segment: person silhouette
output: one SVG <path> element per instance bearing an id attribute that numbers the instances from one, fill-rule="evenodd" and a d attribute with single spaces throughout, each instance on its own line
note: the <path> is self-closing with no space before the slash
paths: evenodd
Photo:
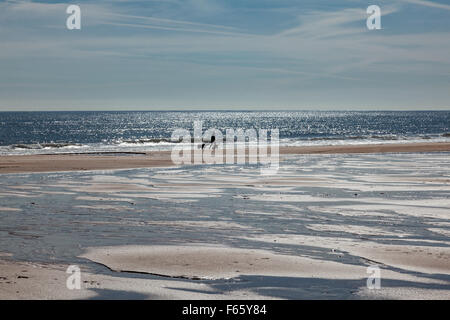
<path id="1" fill-rule="evenodd" d="M 212 138 L 211 139 L 209 143 L 210 145 L 210 149 L 214 144 L 214 148 L 216 145 L 215 141 L 216 139 L 214 135 L 210 137 Z M 207 143 L 203 143 L 201 148 L 204 149 L 204 147 L 205 147 Z"/>

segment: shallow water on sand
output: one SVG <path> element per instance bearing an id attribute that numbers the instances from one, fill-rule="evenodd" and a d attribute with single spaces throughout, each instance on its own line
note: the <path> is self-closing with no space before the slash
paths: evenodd
<path id="1" fill-rule="evenodd" d="M 88 263 L 85 259 L 77 257 L 89 247 L 136 245 L 186 245 L 199 243 L 218 244 L 238 248 L 266 249 L 273 252 L 353 265 L 370 265 L 376 257 L 385 268 L 415 274 L 434 267 L 429 277 L 450 281 L 450 262 L 449 258 L 450 202 L 450 153 L 430 153 L 426 154 L 303 155 L 287 156 L 276 176 L 261 176 L 258 166 L 219 165 L 84 172 L 17 174 L 0 175 L 0 252 L 12 253 L 12 259 L 69 264 Z M 428 266 L 412 266 L 377 253 L 393 248 L 403 254 L 407 247 L 415 246 L 432 260 Z"/>

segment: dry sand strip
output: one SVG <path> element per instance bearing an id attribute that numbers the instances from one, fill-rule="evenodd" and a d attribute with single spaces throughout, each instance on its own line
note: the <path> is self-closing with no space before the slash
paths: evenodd
<path id="1" fill-rule="evenodd" d="M 58 300 L 91 299 L 127 299 L 140 300 L 145 299 L 158 300 L 162 299 L 167 300 L 191 300 L 216 299 L 220 300 L 267 299 L 271 298 L 245 289 L 231 291 L 219 292 L 208 285 L 200 282 L 164 278 L 154 279 L 149 279 L 137 277 L 114 276 L 101 274 L 95 274 L 81 267 L 80 289 L 69 290 L 66 284 L 68 279 L 72 274 L 66 273 L 68 265 L 45 264 L 26 262 L 16 262 L 0 259 L 0 300 Z"/>
<path id="2" fill-rule="evenodd" d="M 352 265 L 331 261 L 313 259 L 308 257 L 279 254 L 267 250 L 234 248 L 224 246 L 203 244 L 184 246 L 175 245 L 167 246 L 123 246 L 90 248 L 82 257 L 106 266 L 113 271 L 146 273 L 174 278 L 203 279 L 228 279 L 246 275 L 254 276 L 284 277 L 290 281 L 306 280 L 301 284 L 306 284 L 308 280 L 316 281 L 322 279 L 332 282 L 334 279 L 347 288 L 348 292 L 353 291 L 355 298 L 372 299 L 450 299 L 450 290 L 434 289 L 433 285 L 448 286 L 448 282 L 444 281 L 411 275 L 388 270 L 383 270 L 382 276 L 385 282 L 387 279 L 410 284 L 405 287 L 393 287 L 385 286 L 376 292 L 372 290 L 366 290 L 367 276 L 367 265 Z M 303 294 L 302 298 L 307 299 L 309 295 L 307 289 Z M 259 284 L 266 288 L 268 284 L 263 281 Z M 283 289 L 285 285 L 281 281 L 278 288 Z M 338 289 L 331 286 L 331 290 Z"/>
<path id="3" fill-rule="evenodd" d="M 228 279 L 244 275 L 288 276 L 293 277 L 339 279 L 360 279 L 366 277 L 366 266 L 345 264 L 338 262 L 314 259 L 309 257 L 280 254 L 261 249 L 253 249 L 233 248 L 221 245 L 201 244 L 193 245 L 156 245 L 152 246 L 136 245 L 90 248 L 80 256 L 106 266 L 113 271 L 122 272 L 139 272 L 175 278 L 198 279 Z M 404 274 L 400 276 L 394 272 L 387 273 L 401 278 L 397 279 L 420 281 L 415 277 Z"/>
<path id="4" fill-rule="evenodd" d="M 164 152 L 154 152 L 143 155 L 139 154 L 133 155 L 126 154 L 122 155 L 115 155 L 69 154 L 35 155 L 3 156 L 0 157 L 0 173 L 21 173 L 44 172 L 76 171 L 95 170 L 109 170 L 135 168 L 158 167 L 165 167 L 173 165 L 170 156 L 170 152 Z"/>
<path id="5" fill-rule="evenodd" d="M 355 239 L 337 238 L 323 236 L 272 234 L 254 237 L 243 237 L 243 239 L 268 243 L 288 244 L 293 245 L 313 245 L 317 247 L 330 249 L 339 252 L 347 252 L 352 255 L 357 256 L 381 265 L 385 265 L 405 270 L 427 274 L 433 274 L 450 275 L 450 249 L 447 245 L 441 246 L 393 245 L 395 244 L 384 244 L 371 241 L 363 241 Z M 344 230 L 346 226 L 341 226 Z"/>
<path id="6" fill-rule="evenodd" d="M 0 174 L 5 173 L 50 172 L 65 171 L 102 170 L 124 169 L 154 167 L 165 167 L 173 165 L 170 151 L 154 151 L 143 155 L 139 154 L 133 155 L 126 154 L 118 155 L 66 154 L 38 155 L 0 156 Z M 450 152 L 450 143 L 444 142 L 440 143 L 418 143 L 396 144 L 339 145 L 325 146 L 291 147 L 280 147 L 280 154 L 329 154 L 352 153 L 386 153 L 409 152 Z"/>
<path id="7" fill-rule="evenodd" d="M 328 154 L 351 153 L 381 153 L 426 152 L 446 152 L 450 151 L 450 142 L 435 142 L 433 143 L 408 143 L 376 144 L 346 145 L 311 146 L 305 147 L 280 147 L 280 154 Z"/>
<path id="8" fill-rule="evenodd" d="M 222 246 L 205 245 L 175 246 L 124 246 L 91 248 L 81 256 L 90 260 L 104 265 L 113 271 L 126 272 L 139 272 L 175 278 L 214 280 L 215 279 L 228 279 L 243 275 L 294 276 L 358 279 L 364 276 L 366 270 L 360 267 L 340 264 L 335 262 L 325 262 L 303 257 L 275 254 L 269 251 L 256 249 L 241 249 Z"/>
<path id="9" fill-rule="evenodd" d="M 81 290 L 69 290 L 66 285 L 67 279 L 72 275 L 65 272 L 68 266 L 63 265 L 20 262 L 0 259 L 0 299 L 234 299 L 280 299 L 276 292 L 284 289 L 290 292 L 295 289 L 299 291 L 299 298 L 308 299 L 312 293 L 317 298 L 329 290 L 347 293 L 346 298 L 352 292 L 353 298 L 373 299 L 450 299 L 450 290 L 442 289 L 448 282 L 386 270 L 382 270 L 382 289 L 374 291 L 366 288 L 367 270 L 365 265 L 349 265 L 337 262 L 312 259 L 307 257 L 277 254 L 266 250 L 254 249 L 241 249 L 203 244 L 184 246 L 128 246 L 91 248 L 82 256 L 118 272 L 112 275 L 94 273 L 81 265 Z M 220 288 L 214 285 L 230 277 L 236 278 L 241 275 L 256 276 L 259 282 L 249 286 Z M 289 280 L 276 283 L 263 281 L 265 275 Z M 128 272 L 161 275 L 161 277 L 134 277 Z M 399 280 L 402 286 L 385 286 L 386 279 Z M 319 294 L 315 285 L 322 280 L 327 281 L 328 289 L 322 285 Z M 189 281 L 185 279 L 217 279 L 214 281 Z M 297 281 L 298 288 L 292 288 L 292 281 Z"/>

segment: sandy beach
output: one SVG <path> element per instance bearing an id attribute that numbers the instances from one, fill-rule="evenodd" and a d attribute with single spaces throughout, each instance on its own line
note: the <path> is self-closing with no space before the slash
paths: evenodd
<path id="1" fill-rule="evenodd" d="M 201 300 L 145 304 L 147 315 L 164 314 L 167 318 L 276 317 L 278 313 L 306 314 L 309 306 L 312 312 L 347 313 L 342 303 L 323 308 L 315 303 L 293 301 L 291 313 L 284 302 L 266 303 L 253 300 L 450 300 L 450 0 L 344 1 L 219 1 L 215 0 L 91 1 L 76 2 L 32 0 L 0 2 L 0 300 Z M 248 300 L 233 303 L 203 300 Z M 19 303 L 6 302 L 16 313 Z"/>
<path id="2" fill-rule="evenodd" d="M 0 299 L 450 299 L 450 171 L 450 143 L 361 145 L 280 148 L 281 159 L 279 172 L 273 176 L 261 176 L 257 166 L 224 165 L 176 166 L 171 163 L 169 152 L 141 154 L 5 156 L 0 158 Z M 69 275 L 66 270 L 71 264 L 81 268 L 81 289 L 69 290 L 66 284 Z M 381 289 L 371 289 L 367 287 L 368 267 L 375 266 L 381 271 Z"/>
<path id="3" fill-rule="evenodd" d="M 171 158 L 171 152 L 167 151 L 154 151 L 156 152 L 130 154 L 126 153 L 121 154 L 117 153 L 103 154 L 61 154 L 6 156 L 0 156 L 0 174 L 5 173 L 44 172 L 64 171 L 103 170 L 135 168 L 160 167 L 169 166 L 173 165 Z M 417 152 L 433 152 L 450 151 L 450 143 L 441 143 L 376 144 L 356 145 L 340 145 L 320 146 L 298 147 L 280 147 L 280 155 L 295 154 L 321 154 L 362 153 Z"/>

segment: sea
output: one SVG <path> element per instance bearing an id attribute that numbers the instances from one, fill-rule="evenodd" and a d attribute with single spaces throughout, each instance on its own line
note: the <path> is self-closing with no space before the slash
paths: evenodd
<path id="1" fill-rule="evenodd" d="M 169 150 L 180 141 L 171 140 L 172 134 L 176 129 L 186 129 L 193 133 L 194 121 L 202 121 L 203 130 L 214 128 L 220 130 L 224 133 L 226 129 L 279 129 L 280 146 L 300 146 L 323 145 L 398 143 L 425 142 L 450 142 L 450 111 L 62 111 L 58 112 L 0 112 L 0 155 L 54 154 L 59 153 L 113 153 L 144 152 L 158 150 Z"/>

